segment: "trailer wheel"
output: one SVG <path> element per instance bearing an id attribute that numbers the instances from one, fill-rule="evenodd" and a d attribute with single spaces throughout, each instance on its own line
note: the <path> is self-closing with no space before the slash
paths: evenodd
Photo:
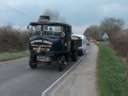
<path id="1" fill-rule="evenodd" d="M 83 50 L 79 50 L 78 54 L 79 56 L 83 56 L 84 55 Z"/>
<path id="2" fill-rule="evenodd" d="M 86 50 L 80 50 L 79 55 L 80 56 L 86 55 Z"/>
<path id="3" fill-rule="evenodd" d="M 87 55 L 87 50 L 83 50 L 83 55 L 87 56 L 85 55 Z"/>
<path id="4" fill-rule="evenodd" d="M 36 58 L 37 60 L 36 55 L 32 56 L 30 56 L 29 63 L 30 68 L 32 69 L 36 69 L 37 67 L 36 60 Z"/>

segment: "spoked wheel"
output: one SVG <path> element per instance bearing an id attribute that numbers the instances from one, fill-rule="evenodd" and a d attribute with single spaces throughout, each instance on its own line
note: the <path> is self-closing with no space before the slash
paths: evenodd
<path id="1" fill-rule="evenodd" d="M 83 55 L 87 56 L 87 50 L 83 50 Z"/>
<path id="2" fill-rule="evenodd" d="M 82 48 L 80 55 L 81 56 L 86 55 L 86 50 L 83 50 Z"/>
<path id="3" fill-rule="evenodd" d="M 63 57 L 58 58 L 58 62 L 59 64 L 58 69 L 60 72 L 63 71 L 66 66 L 67 64 L 68 66 L 68 63 L 65 57 L 66 56 L 61 56 Z"/>
<path id="4" fill-rule="evenodd" d="M 36 65 L 37 61 L 36 63 L 37 59 L 36 55 L 32 55 L 34 56 L 30 56 L 29 63 L 30 68 L 32 69 L 36 69 L 37 67 L 37 63 Z"/>
<path id="5" fill-rule="evenodd" d="M 79 52 L 75 51 L 73 52 L 71 57 L 72 61 L 77 61 L 78 57 L 78 53 Z"/>

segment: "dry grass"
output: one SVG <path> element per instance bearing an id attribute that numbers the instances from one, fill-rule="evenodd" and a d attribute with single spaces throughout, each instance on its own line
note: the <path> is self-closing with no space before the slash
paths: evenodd
<path id="1" fill-rule="evenodd" d="M 28 53 L 24 51 L 22 52 L 10 52 L 0 53 L 0 61 L 6 61 L 16 59 L 23 57 L 24 57 L 28 56 Z"/>

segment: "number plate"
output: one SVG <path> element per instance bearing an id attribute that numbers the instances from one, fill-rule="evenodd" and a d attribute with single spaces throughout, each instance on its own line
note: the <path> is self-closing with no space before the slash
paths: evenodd
<path id="1" fill-rule="evenodd" d="M 46 56 L 39 56 L 36 58 L 40 61 L 49 62 L 50 60 L 50 58 Z"/>

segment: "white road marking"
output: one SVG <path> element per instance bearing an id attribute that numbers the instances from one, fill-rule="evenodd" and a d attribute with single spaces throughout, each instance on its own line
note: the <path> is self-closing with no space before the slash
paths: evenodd
<path id="1" fill-rule="evenodd" d="M 49 91 L 59 82 L 65 77 L 67 76 L 65 75 L 68 75 L 76 66 L 76 65 L 80 64 L 81 60 L 81 57 L 76 63 L 71 66 L 71 68 L 70 68 L 60 77 L 53 83 L 45 90 L 42 92 L 41 96 L 48 96 L 46 95 L 48 91 Z"/>

